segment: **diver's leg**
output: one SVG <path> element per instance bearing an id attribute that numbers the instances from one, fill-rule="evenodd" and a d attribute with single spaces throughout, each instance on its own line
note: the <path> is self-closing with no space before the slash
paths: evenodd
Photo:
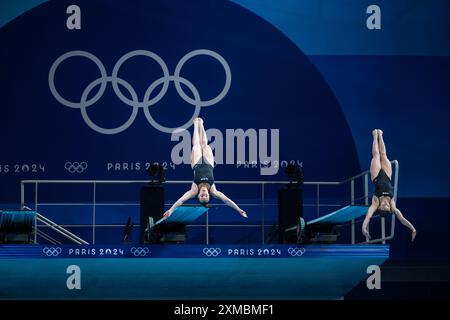
<path id="1" fill-rule="evenodd" d="M 200 136 L 199 123 L 198 118 L 194 120 L 194 130 L 192 140 L 191 162 L 191 167 L 194 167 L 200 160 L 202 156 L 202 150 L 200 140 Z"/>
<path id="2" fill-rule="evenodd" d="M 206 161 L 213 166 L 214 166 L 214 156 L 211 148 L 208 144 L 208 139 L 206 134 L 206 130 L 204 128 L 203 121 L 201 118 L 197 118 L 199 119 L 199 131 L 201 143 L 201 145 L 203 156 Z"/>
<path id="3" fill-rule="evenodd" d="M 372 151 L 372 158 L 371 162 L 370 167 L 371 180 L 373 181 L 377 176 L 381 169 L 381 164 L 379 147 L 378 138 L 378 130 L 376 129 L 372 131 L 373 138 Z"/>
<path id="4" fill-rule="evenodd" d="M 386 173 L 391 180 L 392 172 L 392 165 L 390 161 L 387 156 L 386 147 L 383 138 L 383 132 L 380 130 L 378 130 L 378 138 L 380 154 L 381 162 L 381 167 Z"/>

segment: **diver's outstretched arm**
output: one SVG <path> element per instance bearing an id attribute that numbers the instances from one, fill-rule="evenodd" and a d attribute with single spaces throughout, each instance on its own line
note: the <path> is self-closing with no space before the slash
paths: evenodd
<path id="1" fill-rule="evenodd" d="M 373 196 L 372 199 L 372 203 L 368 210 L 362 226 L 362 232 L 363 234 L 366 238 L 366 240 L 370 240 L 371 237 L 370 236 L 368 229 L 368 227 L 370 220 L 375 212 L 378 208 L 379 204 L 379 201 L 377 197 Z"/>
<path id="2" fill-rule="evenodd" d="M 412 240 L 413 242 L 417 234 L 417 232 L 413 225 L 406 219 L 398 208 L 397 208 L 394 200 L 392 200 L 391 203 L 392 211 L 403 225 L 407 227 L 411 230 L 412 234 L 411 242 Z"/>
<path id="3" fill-rule="evenodd" d="M 191 189 L 186 192 L 173 204 L 171 208 L 166 211 L 163 216 L 164 218 L 168 218 L 175 210 L 177 208 L 183 204 L 183 203 L 192 198 L 195 197 L 198 192 L 198 187 L 193 183 L 191 187 Z"/>
<path id="4" fill-rule="evenodd" d="M 246 218 L 248 217 L 245 211 L 240 208 L 239 207 L 237 204 L 230 199 L 224 194 L 216 189 L 214 185 L 213 185 L 210 190 L 211 194 L 222 201 L 227 205 L 231 207 L 238 212 L 239 212 L 239 214 Z"/>

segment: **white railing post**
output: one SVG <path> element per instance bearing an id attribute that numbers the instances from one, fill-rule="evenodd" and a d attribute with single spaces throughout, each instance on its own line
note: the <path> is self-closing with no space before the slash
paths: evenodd
<path id="1" fill-rule="evenodd" d="M 95 237 L 96 219 L 96 182 L 93 182 L 93 215 L 92 222 L 93 220 L 92 237 L 92 244 L 95 244 Z"/>
<path id="2" fill-rule="evenodd" d="M 35 212 L 38 212 L 38 183 L 36 180 L 35 185 Z M 37 244 L 37 215 L 35 215 L 34 222 L 35 227 L 34 230 L 34 244 Z"/>
<path id="3" fill-rule="evenodd" d="M 397 202 L 398 188 L 398 182 L 399 168 L 399 164 L 397 160 L 394 160 L 395 173 L 394 180 L 394 192 L 393 197 L 394 195 L 394 201 Z M 392 239 L 394 236 L 395 232 L 395 228 L 396 218 L 395 214 L 392 214 L 391 223 L 391 231 L 390 238 Z"/>

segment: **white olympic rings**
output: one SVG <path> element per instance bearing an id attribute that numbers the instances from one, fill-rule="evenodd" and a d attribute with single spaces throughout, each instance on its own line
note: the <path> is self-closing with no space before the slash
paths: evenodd
<path id="1" fill-rule="evenodd" d="M 48 256 L 58 256 L 62 253 L 62 249 L 59 247 L 53 248 L 55 247 L 44 247 L 42 252 Z"/>
<path id="2" fill-rule="evenodd" d="M 291 256 L 302 256 L 306 251 L 306 249 L 304 248 L 290 248 L 289 247 L 288 252 Z"/>
<path id="3" fill-rule="evenodd" d="M 166 133 L 171 133 L 183 130 L 188 128 L 192 125 L 193 121 L 200 113 L 200 108 L 215 105 L 224 98 L 228 92 L 231 86 L 231 70 L 227 62 L 222 56 L 215 52 L 207 49 L 198 49 L 188 53 L 180 59 L 175 69 L 174 75 L 170 75 L 169 70 L 165 62 L 156 54 L 150 51 L 144 50 L 137 50 L 129 52 L 122 56 L 117 62 L 113 68 L 111 76 L 108 76 L 105 68 L 102 62 L 94 55 L 85 51 L 71 51 L 64 54 L 55 60 L 50 69 L 48 79 L 50 91 L 58 102 L 70 108 L 79 109 L 86 124 L 95 131 L 104 134 L 117 134 L 129 128 L 136 119 L 139 109 L 142 108 L 148 122 L 155 128 Z M 72 57 L 83 57 L 88 59 L 95 63 L 100 71 L 100 77 L 90 83 L 83 91 L 79 102 L 70 101 L 62 97 L 55 87 L 55 73 L 61 63 Z M 222 66 L 225 72 L 225 84 L 221 92 L 215 97 L 209 100 L 202 101 L 199 93 L 196 87 L 188 80 L 180 75 L 182 68 L 187 61 L 192 58 L 201 55 L 205 55 L 215 58 Z M 122 124 L 115 128 L 105 128 L 101 127 L 92 121 L 87 113 L 87 108 L 96 103 L 103 95 L 106 89 L 108 82 L 111 82 L 114 91 L 117 97 L 124 103 L 133 108 L 130 117 Z M 176 90 L 182 99 L 195 107 L 194 113 L 190 119 L 180 127 L 169 127 L 161 125 L 154 119 L 150 113 L 149 107 L 154 105 L 162 99 L 168 90 L 171 81 L 174 82 Z M 161 68 L 163 76 L 154 81 L 147 89 L 141 102 L 136 92 L 130 83 L 119 77 L 119 71 L 123 63 L 134 56 L 145 56 L 157 62 Z M 192 92 L 193 98 L 188 96 L 183 89 L 181 84 L 185 85 Z M 100 85 L 98 92 L 92 98 L 88 99 L 93 89 Z M 156 96 L 150 98 L 154 90 L 161 85 L 163 86 Z M 130 97 L 128 97 L 123 94 L 119 85 L 127 90 Z"/>
<path id="4" fill-rule="evenodd" d="M 149 253 L 149 249 L 146 247 L 132 247 L 130 250 L 131 253 L 135 256 L 145 256 Z"/>
<path id="5" fill-rule="evenodd" d="M 204 248 L 203 251 L 204 254 L 209 257 L 213 256 L 214 257 L 218 256 L 221 252 L 221 249 L 219 248 Z"/>
<path id="6" fill-rule="evenodd" d="M 80 173 L 84 172 L 87 168 L 88 166 L 87 162 L 82 161 L 84 162 L 66 162 L 64 166 L 65 169 L 70 173 Z"/>

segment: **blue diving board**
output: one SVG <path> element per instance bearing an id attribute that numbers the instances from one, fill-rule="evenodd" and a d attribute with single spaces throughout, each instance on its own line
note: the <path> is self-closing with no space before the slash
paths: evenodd
<path id="1" fill-rule="evenodd" d="M 167 218 L 163 218 L 157 221 L 155 224 L 156 225 L 163 223 L 171 223 L 188 224 L 194 221 L 206 212 L 209 208 L 202 206 L 179 206 L 172 214 L 172 215 Z"/>
<path id="2" fill-rule="evenodd" d="M 236 244 L 192 245 L 98 245 L 0 245 L 0 299 L 66 299 L 144 299 L 181 300 L 200 299 L 212 300 L 221 299 L 243 300 L 258 299 L 265 300 L 284 299 L 339 299 L 368 277 L 367 268 L 372 265 L 381 265 L 388 259 L 390 250 L 388 245 L 252 245 Z M 67 289 L 68 266 L 79 266 L 81 290 L 71 290 Z"/>
<path id="3" fill-rule="evenodd" d="M 347 223 L 354 219 L 360 218 L 366 214 L 369 207 L 361 205 L 349 205 L 331 213 L 316 219 L 307 222 L 307 225 L 322 224 L 329 224 L 338 225 Z"/>

